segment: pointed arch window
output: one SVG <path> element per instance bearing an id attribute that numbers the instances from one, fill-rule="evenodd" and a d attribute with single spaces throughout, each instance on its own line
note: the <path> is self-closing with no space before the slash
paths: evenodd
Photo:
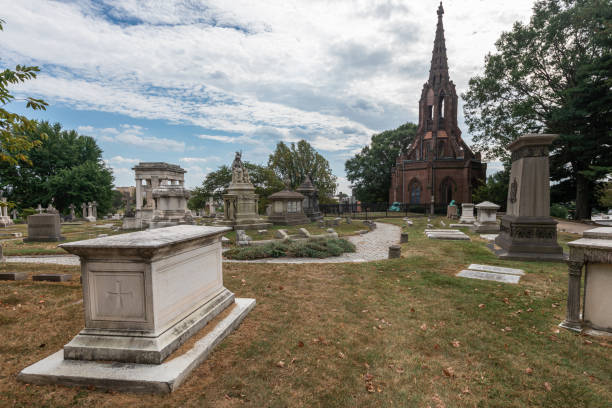
<path id="1" fill-rule="evenodd" d="M 413 180 L 410 185 L 409 189 L 410 197 L 410 203 L 413 204 L 419 204 L 421 199 L 421 195 L 422 189 L 421 183 L 417 180 Z"/>

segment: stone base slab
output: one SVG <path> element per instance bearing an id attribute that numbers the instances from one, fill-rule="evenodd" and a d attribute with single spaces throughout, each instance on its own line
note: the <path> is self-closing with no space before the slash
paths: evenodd
<path id="1" fill-rule="evenodd" d="M 561 262 L 564 262 L 568 260 L 567 254 L 561 253 L 553 254 L 555 253 L 540 253 L 518 252 L 509 252 L 501 248 L 497 249 L 494 243 L 489 243 L 486 247 L 490 250 L 500 259 L 506 260 L 529 261 Z"/>
<path id="2" fill-rule="evenodd" d="M 10 272 L 8 273 L 0 273 L 0 280 L 5 280 L 14 281 L 25 280 L 28 278 L 28 274 L 23 272 Z"/>
<path id="3" fill-rule="evenodd" d="M 64 282 L 69 281 L 73 278 L 71 274 L 39 274 L 37 275 L 33 275 L 32 280 L 35 281 L 41 281 L 60 282 Z"/>
<path id="4" fill-rule="evenodd" d="M 181 355 L 167 362 L 160 364 L 140 364 L 69 360 L 64 359 L 63 354 L 61 350 L 38 362 L 22 370 L 16 378 L 21 382 L 40 385 L 49 384 L 57 384 L 69 386 L 91 386 L 104 390 L 110 390 L 126 392 L 168 394 L 175 390 L 187 379 L 188 375 L 204 361 L 215 347 L 238 326 L 255 305 L 255 299 L 235 298 L 236 307 L 205 336 L 196 342 L 192 348 Z"/>
<path id="5" fill-rule="evenodd" d="M 500 228 L 499 224 L 495 223 L 480 223 L 476 222 L 475 224 L 471 226 L 471 228 L 475 233 L 484 234 L 497 234 L 500 232 Z"/>
<path id="6" fill-rule="evenodd" d="M 234 294 L 228 290 L 224 288 L 219 294 L 157 337 L 149 336 L 141 336 L 120 331 L 96 329 L 84 329 L 68 343 L 64 347 L 64 358 L 72 360 L 104 360 L 129 363 L 150 364 L 159 364 L 182 344 L 214 318 L 234 303 Z"/>
<path id="7" fill-rule="evenodd" d="M 32 237 L 34 238 L 27 237 L 23 239 L 23 242 L 59 242 L 64 241 L 67 239 L 66 238 L 62 236 L 58 236 L 56 237 Z"/>
<path id="8" fill-rule="evenodd" d="M 467 278 L 500 282 L 505 283 L 517 284 L 520 280 L 520 276 L 501 273 L 487 272 L 481 271 L 467 270 L 463 270 L 457 274 L 457 276 Z"/>

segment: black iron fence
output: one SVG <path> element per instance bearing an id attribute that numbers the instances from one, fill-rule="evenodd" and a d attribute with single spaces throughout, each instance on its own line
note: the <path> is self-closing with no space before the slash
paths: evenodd
<path id="1" fill-rule="evenodd" d="M 320 211 L 326 216 L 349 216 L 356 219 L 364 218 L 363 219 L 395 217 L 404 217 L 409 215 L 420 214 L 424 215 L 430 213 L 431 208 L 431 204 L 412 204 L 408 203 L 398 204 L 393 206 L 388 203 L 382 202 L 380 203 L 358 203 L 350 204 L 346 203 L 340 204 L 320 204 Z M 433 206 L 435 214 L 446 215 L 448 206 L 437 204 Z"/>

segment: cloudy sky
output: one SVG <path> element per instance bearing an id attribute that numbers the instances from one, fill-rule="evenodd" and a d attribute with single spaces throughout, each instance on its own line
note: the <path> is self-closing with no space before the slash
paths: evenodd
<path id="1" fill-rule="evenodd" d="M 27 115 L 55 122 L 96 138 L 119 186 L 134 184 L 131 167 L 139 161 L 165 161 L 185 167 L 188 187 L 199 185 L 207 173 L 233 160 L 233 152 L 241 149 L 246 160 L 263 164 L 278 141 L 307 140 L 329 160 L 344 192 L 348 192 L 343 163 L 369 142 L 371 134 L 396 127 L 408 121 L 416 121 L 420 91 L 427 78 L 436 25 L 438 0 L 325 1 L 319 0 L 97 0 L 0 0 L 0 18 L 5 20 L 5 31 L 0 32 L 0 69 L 20 64 L 38 65 L 42 71 L 37 79 L 12 89 L 19 94 L 44 98 L 51 105 L 46 112 Z M 534 0 L 446 0 L 444 20 L 451 78 L 462 93 L 470 77 L 481 71 L 486 53 L 494 50 L 494 41 L 517 20 L 528 21 Z M 459 122 L 467 143 L 471 143 L 460 110 Z M 11 103 L 9 110 L 26 113 L 21 103 Z"/>

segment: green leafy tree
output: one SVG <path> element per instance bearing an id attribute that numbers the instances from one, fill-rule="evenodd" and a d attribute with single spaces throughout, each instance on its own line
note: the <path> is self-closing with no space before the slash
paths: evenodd
<path id="1" fill-rule="evenodd" d="M 500 171 L 489 176 L 484 184 L 480 185 L 472 194 L 472 200 L 475 204 L 485 201 L 493 202 L 501 207 L 500 211 L 505 211 L 507 203 L 507 198 L 510 175 L 510 166 L 505 166 L 504 170 Z"/>
<path id="2" fill-rule="evenodd" d="M 82 202 L 97 201 L 99 213 L 104 214 L 111 209 L 113 176 L 102 160 L 102 152 L 93 138 L 80 135 L 73 130 L 62 130 L 60 123 L 51 125 L 47 122 L 40 122 L 28 135 L 29 139 L 41 142 L 28 153 L 32 163 L 21 163 L 18 167 L 5 162 L 0 162 L 0 189 L 7 191 L 9 199 L 17 203 L 20 208 L 35 207 L 39 204 L 46 206 L 53 198 L 56 208 L 64 213 L 68 213 L 68 205 L 73 204 L 79 208 Z M 75 183 L 63 183 L 60 177 L 66 177 Z M 76 180 L 77 174 L 83 180 Z"/>
<path id="3" fill-rule="evenodd" d="M 268 165 L 279 178 L 287 182 L 292 189 L 297 188 L 305 179 L 308 174 L 311 180 L 318 190 L 320 198 L 335 196 L 337 178 L 332 173 L 329 162 L 320 154 L 305 140 L 301 140 L 297 143 L 292 143 L 288 145 L 283 142 L 278 142 L 274 152 L 269 156 Z"/>
<path id="4" fill-rule="evenodd" d="M 560 134 L 551 151 L 551 177 L 553 181 L 568 181 L 575 186 L 576 218 L 588 218 L 595 201 L 596 185 L 612 167 L 612 80 L 610 76 L 612 69 L 612 4 L 609 0 L 540 0 L 534 5 L 532 18 L 528 24 L 515 23 L 511 32 L 504 33 L 496 43 L 497 52 L 486 56 L 484 73 L 469 80 L 469 90 L 462 96 L 465 100 L 464 111 L 467 123 L 477 149 L 485 153 L 490 158 L 508 159 L 508 144 L 522 134 L 542 132 Z"/>
<path id="5" fill-rule="evenodd" d="M 612 208 L 612 182 L 607 182 L 600 187 L 599 202 L 600 206 L 604 208 Z"/>
<path id="6" fill-rule="evenodd" d="M 35 129 L 37 123 L 24 116 L 9 112 L 9 111 L 3 108 L 9 103 L 16 100 L 15 96 L 8 90 L 8 86 L 18 84 L 35 78 L 40 69 L 35 66 L 29 66 L 17 65 L 14 70 L 6 69 L 0 72 L 0 162 L 4 162 L 14 166 L 21 162 L 30 163 L 27 152 L 40 144 L 40 140 L 30 138 L 28 133 Z M 25 97 L 26 107 L 35 110 L 46 110 L 47 103 L 41 99 Z M 2 31 L 4 20 L 0 20 L 0 31 Z"/>
<path id="7" fill-rule="evenodd" d="M 366 146 L 354 157 L 346 161 L 345 166 L 347 177 L 353 186 L 353 193 L 358 200 L 365 202 L 384 202 L 388 200 L 391 181 L 391 169 L 395 164 L 397 157 L 413 142 L 418 127 L 411 123 L 406 123 L 393 130 L 388 130 L 372 136 L 370 145 Z"/>
<path id="8" fill-rule="evenodd" d="M 200 187 L 195 188 L 192 192 L 190 200 L 190 209 L 203 209 L 210 196 L 216 201 L 222 200 L 222 195 L 226 193 L 232 178 L 232 173 L 229 166 L 223 165 L 215 171 L 208 174 Z M 273 170 L 267 167 L 254 164 L 247 162 L 243 162 L 249 173 L 250 179 L 255 188 L 255 193 L 259 195 L 259 211 L 262 212 L 268 203 L 268 196 L 284 188 L 283 182 L 278 178 Z"/>

